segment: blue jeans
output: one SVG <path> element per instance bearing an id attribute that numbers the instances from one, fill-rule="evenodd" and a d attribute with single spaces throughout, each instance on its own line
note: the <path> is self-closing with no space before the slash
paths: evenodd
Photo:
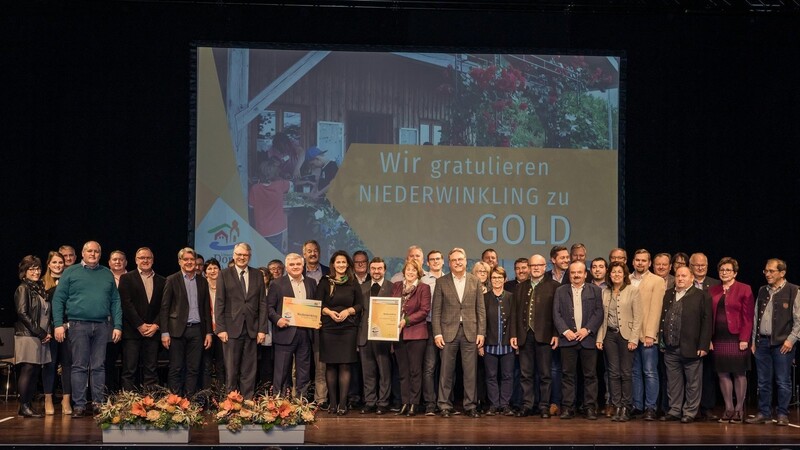
<path id="1" fill-rule="evenodd" d="M 777 386 L 777 415 L 788 415 L 788 406 L 792 395 L 791 372 L 795 351 L 794 347 L 787 355 L 780 352 L 782 344 L 771 346 L 768 338 L 757 338 L 757 342 L 755 354 L 758 384 L 758 401 L 759 413 L 767 417 L 771 417 L 772 389 L 773 375 Z"/>
<path id="2" fill-rule="evenodd" d="M 655 409 L 659 391 L 659 380 L 658 369 L 659 349 L 657 343 L 650 347 L 646 347 L 641 343 L 634 352 L 632 373 L 633 383 L 633 406 L 635 410 Z"/>
<path id="3" fill-rule="evenodd" d="M 106 347 L 110 333 L 109 324 L 104 322 L 70 321 L 68 333 L 70 347 L 72 355 L 71 383 L 74 402 L 76 408 L 86 408 L 86 384 L 91 380 L 91 393 L 93 402 L 98 403 L 104 401 L 105 375 L 105 361 Z"/>

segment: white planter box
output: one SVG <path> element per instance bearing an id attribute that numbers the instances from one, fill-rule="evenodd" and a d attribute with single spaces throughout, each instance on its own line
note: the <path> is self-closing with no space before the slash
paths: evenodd
<path id="1" fill-rule="evenodd" d="M 274 426 L 270 431 L 266 432 L 262 429 L 261 425 L 244 425 L 242 430 L 235 433 L 228 430 L 225 425 L 218 425 L 220 444 L 304 444 L 305 425 L 299 425 L 291 427 L 282 427 Z"/>
<path id="2" fill-rule="evenodd" d="M 111 427 L 102 431 L 102 437 L 103 443 L 167 443 L 172 444 L 181 443 L 185 444 L 189 442 L 189 428 L 182 428 L 167 430 L 162 430 L 137 426 L 127 426 L 120 430 L 117 426 L 112 425 Z"/>

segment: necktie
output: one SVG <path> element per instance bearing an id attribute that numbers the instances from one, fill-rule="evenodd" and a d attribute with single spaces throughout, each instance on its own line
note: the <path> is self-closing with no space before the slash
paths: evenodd
<path id="1" fill-rule="evenodd" d="M 535 302 L 535 289 L 538 283 L 532 283 L 531 292 L 529 301 L 528 316 L 528 325 L 531 331 L 535 332 L 534 327 Z"/>
<path id="2" fill-rule="evenodd" d="M 377 296 L 380 290 L 380 285 L 377 283 L 373 283 L 371 289 L 371 296 Z"/>
<path id="3" fill-rule="evenodd" d="M 245 279 L 245 272 L 243 269 L 240 273 L 240 280 L 243 291 L 246 295 L 247 292 L 247 289 Z"/>

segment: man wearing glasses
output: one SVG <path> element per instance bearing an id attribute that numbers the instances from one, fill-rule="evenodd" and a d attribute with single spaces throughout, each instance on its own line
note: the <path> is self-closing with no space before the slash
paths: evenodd
<path id="1" fill-rule="evenodd" d="M 268 315 L 264 279 L 260 271 L 248 265 L 251 255 L 251 246 L 246 243 L 237 243 L 233 250 L 234 266 L 221 271 L 218 279 L 214 312 L 216 325 L 216 332 L 222 343 L 226 377 L 226 387 L 227 391 L 239 390 L 246 400 L 254 397 L 257 369 L 257 344 L 261 344 L 266 339 L 267 321 Z"/>
<path id="2" fill-rule="evenodd" d="M 714 355 L 712 351 L 703 361 L 702 397 L 700 407 L 700 413 L 697 419 L 715 421 L 719 418 L 713 413 L 713 409 L 716 403 L 716 397 L 717 379 L 714 361 Z M 694 286 L 697 288 L 707 292 L 710 287 L 722 284 L 719 279 L 707 276 L 708 268 L 708 258 L 702 253 L 693 253 L 689 259 L 690 270 L 694 278 Z"/>
<path id="3" fill-rule="evenodd" d="M 477 359 L 478 349 L 483 347 L 486 326 L 485 307 L 480 279 L 466 271 L 466 252 L 460 248 L 453 248 L 448 255 L 451 273 L 437 280 L 432 299 L 432 327 L 436 346 L 442 350 L 438 402 L 442 417 L 449 417 L 454 414 L 451 395 L 455 381 L 456 358 L 460 349 L 463 372 L 464 397 L 463 402 L 465 416 L 476 418 L 481 417 L 477 410 Z"/>
<path id="4" fill-rule="evenodd" d="M 768 284 L 759 289 L 756 302 L 752 349 L 755 356 L 758 381 L 758 403 L 759 411 L 755 417 L 747 419 L 747 423 L 755 424 L 772 422 L 771 409 L 773 378 L 777 387 L 777 426 L 788 426 L 788 407 L 791 397 L 792 385 L 791 374 L 795 351 L 795 344 L 800 337 L 800 301 L 798 286 L 786 281 L 786 263 L 779 259 L 769 259 L 763 271 Z"/>
<path id="5" fill-rule="evenodd" d="M 370 280 L 370 274 L 368 268 L 369 263 L 369 259 L 367 253 L 363 250 L 358 250 L 353 253 L 354 272 L 356 276 L 358 284 L 360 285 Z"/>
<path id="6" fill-rule="evenodd" d="M 553 351 L 558 347 L 558 339 L 553 323 L 553 302 L 556 289 L 561 285 L 551 278 L 545 276 L 546 261 L 543 255 L 531 255 L 528 263 L 530 270 L 530 277 L 519 284 L 515 292 L 515 308 L 511 318 L 510 343 L 514 349 L 519 351 L 520 369 L 520 383 L 522 387 L 522 409 L 515 414 L 518 418 L 538 413 L 544 418 L 550 418 L 551 380 L 551 368 Z M 539 393 L 535 392 L 535 378 L 537 370 L 540 378 Z"/>

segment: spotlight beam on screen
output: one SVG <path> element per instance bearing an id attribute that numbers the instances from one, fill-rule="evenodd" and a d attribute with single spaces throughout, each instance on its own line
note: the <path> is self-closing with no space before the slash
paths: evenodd
<path id="1" fill-rule="evenodd" d="M 610 55 L 505 54 L 412 52 L 365 52 L 213 47 L 197 47 L 196 185 L 195 246 L 199 252 L 229 262 L 234 243 L 247 240 L 253 247 L 253 264 L 266 266 L 268 261 L 299 250 L 311 238 L 321 243 L 323 257 L 338 249 L 365 249 L 382 257 L 402 257 L 410 244 L 445 250 L 458 246 L 475 258 L 483 249 L 493 246 L 504 259 L 549 252 L 550 247 L 580 242 L 599 255 L 618 244 L 622 218 L 619 198 L 620 56 Z"/>

